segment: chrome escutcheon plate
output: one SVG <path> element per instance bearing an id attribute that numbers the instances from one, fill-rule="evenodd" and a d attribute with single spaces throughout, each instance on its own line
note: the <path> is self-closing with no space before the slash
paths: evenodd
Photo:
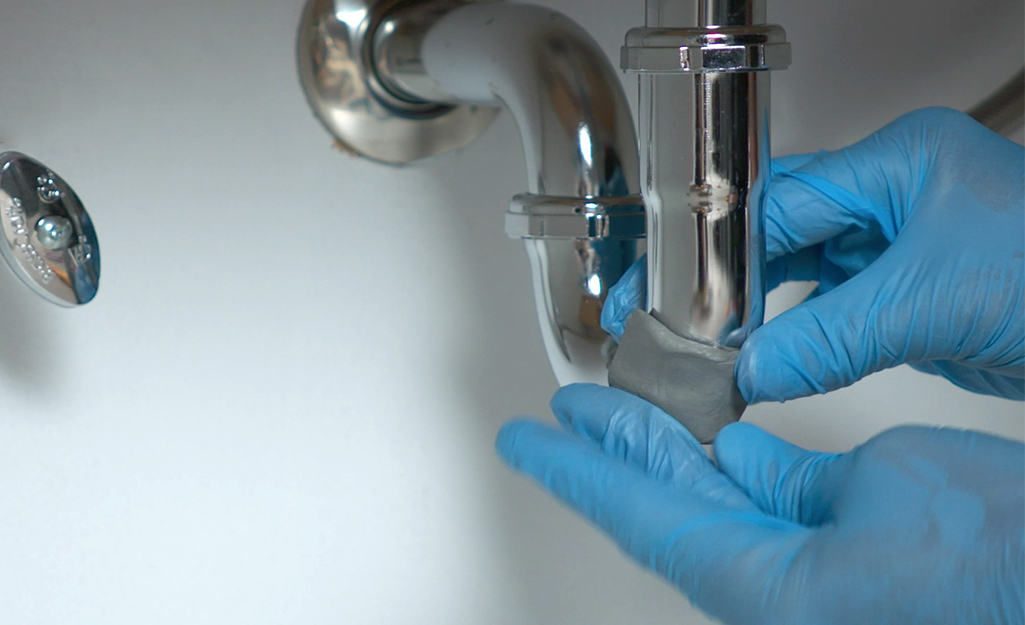
<path id="1" fill-rule="evenodd" d="M 309 0 L 304 10 L 297 39 L 297 55 L 301 85 L 309 103 L 318 118 L 346 152 L 392 165 L 405 164 L 466 146 L 486 129 L 497 114 L 497 109 L 478 105 L 414 102 L 397 96 L 384 87 L 375 73 L 372 49 L 373 34 L 390 11 L 404 4 L 404 0 Z"/>
<path id="2" fill-rule="evenodd" d="M 89 302 L 97 293 L 100 271 L 100 258 L 98 242 L 92 222 L 78 197 L 68 184 L 42 163 L 17 152 L 0 152 L 0 220 L 4 237 L 0 253 L 12 270 L 27 286 L 46 300 L 65 307 L 71 307 Z"/>

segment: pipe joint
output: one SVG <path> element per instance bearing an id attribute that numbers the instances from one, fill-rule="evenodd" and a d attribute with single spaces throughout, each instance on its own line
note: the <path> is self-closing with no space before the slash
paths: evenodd
<path id="1" fill-rule="evenodd" d="M 637 28 L 629 31 L 622 49 L 621 68 L 629 73 L 672 73 L 741 72 L 783 69 L 791 64 L 791 52 L 784 28 L 777 25 L 748 25 L 717 28 Z"/>
<path id="2" fill-rule="evenodd" d="M 569 239 L 588 240 L 611 239 L 640 239 L 645 237 L 645 212 L 642 198 L 638 195 L 596 198 L 556 197 L 522 194 L 514 197 L 506 214 L 506 232 L 511 238 L 530 239 Z"/>

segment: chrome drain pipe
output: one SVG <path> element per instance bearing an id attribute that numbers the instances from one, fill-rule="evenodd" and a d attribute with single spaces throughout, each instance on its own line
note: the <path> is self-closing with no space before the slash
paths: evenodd
<path id="1" fill-rule="evenodd" d="M 765 245 L 763 199 L 769 172 L 769 112 L 770 70 L 785 68 L 790 64 L 790 48 L 783 28 L 765 23 L 765 0 L 647 0 L 645 27 L 629 30 L 622 52 L 622 69 L 640 75 L 639 126 L 643 195 L 647 211 L 648 257 L 648 310 L 631 315 L 610 369 L 610 384 L 634 393 L 658 405 L 683 423 L 702 442 L 710 442 L 724 425 L 739 419 L 746 406 L 736 386 L 733 371 L 739 345 L 763 322 L 765 295 Z"/>
<path id="2" fill-rule="evenodd" d="M 624 70 L 641 73 L 641 159 L 631 114 L 617 74 L 594 40 L 569 18 L 544 7 L 484 0 L 310 0 L 299 30 L 299 65 L 304 91 L 320 120 L 349 151 L 389 163 L 406 163 L 466 145 L 486 127 L 497 109 L 508 108 L 518 124 L 526 160 L 528 192 L 514 198 L 506 215 L 506 232 L 524 240 L 531 263 L 537 311 L 548 355 L 559 382 L 608 382 L 612 341 L 600 326 L 600 314 L 609 289 L 644 252 L 648 232 L 649 311 L 674 335 L 723 351 L 737 346 L 762 321 L 764 250 L 761 203 L 768 157 L 768 71 L 789 64 L 789 47 L 781 28 L 764 24 L 764 0 L 648 1 L 646 27 L 629 32 L 623 54 Z M 648 372 L 648 380 L 659 387 L 677 383 L 667 372 Z M 715 352 L 716 372 L 729 364 Z M 623 363 L 623 342 L 611 364 Z M 709 396 L 731 396 L 728 390 L 709 390 Z"/>
<path id="3" fill-rule="evenodd" d="M 506 228 L 511 237 L 523 239 L 530 259 L 536 307 L 549 360 L 560 384 L 579 382 L 607 383 L 607 352 L 614 345 L 599 323 L 607 291 L 644 252 L 645 215 L 640 192 L 637 142 L 631 113 L 616 71 L 597 44 L 579 25 L 560 13 L 537 6 L 482 0 L 310 0 L 304 11 L 297 43 L 300 80 L 312 110 L 345 151 L 390 164 L 404 164 L 465 146 L 484 131 L 501 107 L 510 110 L 518 125 L 526 160 L 527 192 L 514 198 L 506 215 Z"/>
<path id="4" fill-rule="evenodd" d="M 646 26 L 628 32 L 621 62 L 624 70 L 639 74 L 641 161 L 644 197 L 649 213 L 649 311 L 677 335 L 713 345 L 736 348 L 762 322 L 764 311 L 764 245 L 762 197 L 769 166 L 769 111 L 770 71 L 790 65 L 790 50 L 783 28 L 765 24 L 765 0 L 648 0 Z"/>

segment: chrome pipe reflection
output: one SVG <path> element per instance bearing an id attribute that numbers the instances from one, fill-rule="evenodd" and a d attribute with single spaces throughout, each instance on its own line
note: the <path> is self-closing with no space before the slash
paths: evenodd
<path id="1" fill-rule="evenodd" d="M 537 6 L 490 2 L 463 4 L 430 3 L 393 11 L 377 30 L 373 47 L 374 65 L 382 84 L 400 99 L 506 107 L 517 121 L 523 145 L 530 193 L 516 197 L 506 219 L 509 235 L 524 238 L 532 269 L 537 310 L 550 359 L 560 384 L 582 381 L 607 383 L 605 350 L 609 339 L 600 326 L 601 308 L 608 290 L 643 251 L 644 213 L 639 193 L 637 144 L 630 110 L 616 73 L 596 42 L 572 20 L 554 11 Z"/>

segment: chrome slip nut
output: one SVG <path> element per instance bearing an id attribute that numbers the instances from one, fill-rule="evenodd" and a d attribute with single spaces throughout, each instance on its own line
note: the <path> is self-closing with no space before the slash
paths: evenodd
<path id="1" fill-rule="evenodd" d="M 633 73 L 689 73 L 762 71 L 787 68 L 791 62 L 791 50 L 784 30 L 781 26 L 764 24 L 710 29 L 700 28 L 636 28 L 628 32 L 622 51 L 621 69 Z"/>
<path id="2" fill-rule="evenodd" d="M 629 239 L 645 237 L 646 221 L 643 199 L 636 195 L 594 198 L 540 196 L 531 194 L 522 194 L 514 197 L 506 214 L 506 233 L 511 238 L 534 239 Z"/>

